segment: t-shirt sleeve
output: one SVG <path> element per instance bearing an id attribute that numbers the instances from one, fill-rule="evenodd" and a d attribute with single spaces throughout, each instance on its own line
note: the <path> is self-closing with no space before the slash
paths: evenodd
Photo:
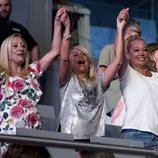
<path id="1" fill-rule="evenodd" d="M 105 72 L 102 72 L 98 74 L 98 77 L 100 81 L 102 89 L 103 89 L 103 93 L 104 92 L 109 88 L 105 85 L 105 80 L 104 82 L 105 78 L 105 74 L 106 76 Z"/>
<path id="2" fill-rule="evenodd" d="M 37 78 L 42 77 L 40 76 L 44 73 L 43 72 L 41 68 L 41 64 L 40 66 L 39 60 L 35 62 L 31 64 L 30 63 L 28 70 L 30 74 L 36 76 Z"/>
<path id="3" fill-rule="evenodd" d="M 107 66 L 111 64 L 113 60 L 114 56 L 114 53 L 113 44 L 109 45 L 106 45 L 102 50 L 99 58 L 98 67 L 101 65 L 103 65 Z"/>
<path id="4" fill-rule="evenodd" d="M 128 84 L 129 78 L 130 80 L 133 75 L 132 71 L 133 73 L 133 70 L 129 64 L 128 63 L 126 70 L 124 74 L 120 79 L 119 77 L 120 83 L 121 88 L 120 86 L 121 90 L 122 88 L 121 87 L 126 84 Z"/>

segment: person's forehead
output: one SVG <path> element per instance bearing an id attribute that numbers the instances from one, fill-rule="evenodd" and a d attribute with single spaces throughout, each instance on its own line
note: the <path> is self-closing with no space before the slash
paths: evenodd
<path id="1" fill-rule="evenodd" d="M 136 46 L 145 45 L 143 46 L 147 47 L 147 43 L 146 45 L 145 41 L 139 39 L 135 39 L 137 40 L 134 40 L 130 42 L 131 46 Z"/>
<path id="2" fill-rule="evenodd" d="M 83 51 L 77 48 L 73 48 L 71 51 L 71 53 L 78 53 L 83 52 Z"/>
<path id="3" fill-rule="evenodd" d="M 15 36 L 14 38 L 13 36 L 12 43 L 20 42 L 24 42 L 22 38 L 18 36 Z"/>
<path id="4" fill-rule="evenodd" d="M 0 0 L 0 5 L 6 4 L 10 3 L 10 0 Z"/>
<path id="5" fill-rule="evenodd" d="M 141 30 L 139 25 L 134 25 L 127 28 L 128 31 L 134 31 L 132 32 L 136 31 L 134 32 L 140 32 Z"/>

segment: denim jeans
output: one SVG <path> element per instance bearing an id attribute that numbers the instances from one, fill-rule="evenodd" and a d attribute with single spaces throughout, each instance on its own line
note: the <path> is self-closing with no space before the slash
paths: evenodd
<path id="1" fill-rule="evenodd" d="M 158 148 L 158 136 L 155 135 L 149 132 L 141 131 L 133 129 L 125 129 L 120 133 L 122 133 L 121 136 L 123 139 L 127 139 L 136 140 L 143 141 L 144 143 L 144 147 L 149 149 L 153 149 Z"/>
<path id="2" fill-rule="evenodd" d="M 123 130 L 122 130 L 121 134 L 121 138 L 126 139 L 134 140 L 143 141 L 144 145 L 144 148 L 149 149 L 158 149 L 158 136 L 156 136 L 156 135 L 149 132 L 141 131 L 133 129 L 125 129 Z"/>
<path id="3" fill-rule="evenodd" d="M 122 130 L 121 134 L 121 138 L 125 139 L 129 139 L 134 140 L 143 141 L 144 145 L 144 148 L 149 149 L 155 149 L 157 148 L 158 150 L 158 136 L 156 136 L 156 135 L 149 132 L 141 131 L 133 129 L 126 129 Z M 146 158 L 158 158 L 158 156 L 148 156 L 150 155 L 146 156 Z"/>

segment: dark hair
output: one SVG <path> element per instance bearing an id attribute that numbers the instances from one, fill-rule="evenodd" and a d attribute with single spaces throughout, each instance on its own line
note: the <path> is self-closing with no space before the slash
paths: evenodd
<path id="1" fill-rule="evenodd" d="M 109 152 L 110 153 L 106 152 L 102 152 L 90 151 L 81 151 L 80 153 L 80 157 L 85 158 L 115 158 L 114 154 Z"/>
<path id="2" fill-rule="evenodd" d="M 135 19 L 132 18 L 128 19 L 128 20 L 125 26 L 123 32 L 124 30 L 124 34 L 126 32 L 129 27 L 137 25 L 140 27 L 140 23 Z M 141 36 L 141 32 L 142 31 L 138 32 L 139 36 Z"/>
<path id="3" fill-rule="evenodd" d="M 7 151 L 3 154 L 2 158 L 51 158 L 51 157 L 48 151 L 45 147 L 28 145 L 11 144 L 10 144 L 8 147 Z"/>

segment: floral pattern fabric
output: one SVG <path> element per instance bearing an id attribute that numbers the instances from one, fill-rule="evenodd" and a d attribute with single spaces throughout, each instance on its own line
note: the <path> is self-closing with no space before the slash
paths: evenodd
<path id="1" fill-rule="evenodd" d="M 38 82 L 38 78 L 42 75 L 42 71 L 41 71 L 39 62 L 37 61 L 36 63 L 30 64 L 28 69 L 29 73 L 25 78 L 21 78 L 16 76 L 8 78 L 8 82 L 6 82 L 6 78 L 4 72 L 0 72 L 0 133 L 7 134 L 16 134 L 16 128 L 24 128 L 35 129 L 39 129 L 41 125 L 37 103 L 39 100 L 42 93 Z M 7 89 L 5 85 L 5 84 L 7 84 Z"/>

